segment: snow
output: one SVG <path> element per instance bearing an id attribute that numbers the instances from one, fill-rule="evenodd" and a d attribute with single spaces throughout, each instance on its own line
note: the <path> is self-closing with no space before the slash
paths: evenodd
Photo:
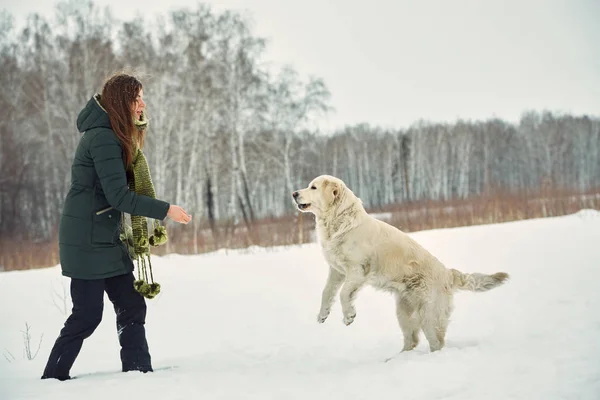
<path id="1" fill-rule="evenodd" d="M 420 345 L 413 352 L 398 354 L 403 342 L 390 295 L 365 287 L 356 300 L 357 318 L 352 325 L 344 327 L 338 299 L 328 320 L 323 325 L 315 322 L 328 269 L 316 244 L 274 249 L 251 248 L 247 251 L 223 251 L 197 256 L 172 255 L 154 258 L 155 276 L 162 286 L 162 294 L 148 302 L 147 333 L 156 373 L 119 372 L 120 362 L 114 311 L 106 297 L 104 320 L 85 344 L 71 372 L 80 378 L 65 382 L 39 379 L 48 354 L 65 318 L 51 298 L 68 279 L 60 277 L 59 266 L 38 270 L 0 273 L 0 351 L 14 354 L 12 363 L 0 356 L 0 399 L 117 399 L 150 397 L 160 399 L 368 399 L 387 398 L 420 399 L 600 399 L 600 212 L 585 209 L 575 215 L 483 226 L 426 231 L 410 234 L 449 266 L 467 272 L 510 272 L 510 282 L 487 293 L 459 292 L 455 297 L 456 308 L 447 334 L 447 346 L 440 352 L 430 354 L 423 334 Z M 31 327 L 32 345 L 36 350 L 40 335 L 44 335 L 38 356 L 31 361 L 22 358 L 22 333 L 26 321 Z"/>

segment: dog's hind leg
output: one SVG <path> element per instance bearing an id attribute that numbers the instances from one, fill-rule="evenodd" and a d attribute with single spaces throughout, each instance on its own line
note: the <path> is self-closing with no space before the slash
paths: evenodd
<path id="1" fill-rule="evenodd" d="M 438 298 L 436 302 L 429 305 L 424 314 L 423 323 L 423 331 L 430 345 L 430 349 L 432 352 L 443 349 L 445 343 L 445 336 L 453 306 L 452 303 L 452 295 L 443 295 Z"/>
<path id="2" fill-rule="evenodd" d="M 418 345 L 419 339 L 419 334 L 421 327 L 421 316 L 416 310 L 415 305 L 411 304 L 409 300 L 400 294 L 396 294 L 396 312 L 399 324 L 404 336 L 404 343 L 402 351 L 409 351 L 414 349 Z"/>
<path id="3" fill-rule="evenodd" d="M 328 317 L 336 295 L 345 277 L 345 276 L 333 268 L 330 267 L 329 274 L 327 281 L 322 293 L 321 306 L 317 319 L 318 323 L 323 323 Z"/>

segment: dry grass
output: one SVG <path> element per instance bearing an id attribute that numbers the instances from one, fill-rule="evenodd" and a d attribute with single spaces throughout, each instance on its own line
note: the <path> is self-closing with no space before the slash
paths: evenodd
<path id="1" fill-rule="evenodd" d="M 462 200 L 444 201 L 428 201 L 411 203 L 399 205 L 393 205 L 377 211 L 391 213 L 391 218 L 387 221 L 407 232 L 441 228 L 447 228 L 507 222 L 537 218 L 541 218 L 568 215 L 583 209 L 600 209 L 600 191 L 584 194 L 553 191 L 552 193 L 522 194 L 499 193 L 495 195 L 480 196 Z"/>
<path id="2" fill-rule="evenodd" d="M 3 237 L 0 240 L 0 270 L 24 270 L 57 265 L 59 257 L 58 252 L 58 247 L 56 239 L 52 240 L 39 242 L 23 240 L 13 240 Z"/>
<path id="3" fill-rule="evenodd" d="M 600 190 L 588 193 L 577 193 L 562 191 L 514 194 L 503 192 L 460 200 L 444 201 L 423 201 L 391 205 L 382 209 L 367 210 L 372 213 L 386 213 L 381 218 L 407 232 L 433 229 L 506 222 L 529 219 L 567 215 L 583 209 L 600 209 Z M 310 214 L 295 213 L 287 217 L 263 219 L 255 222 L 251 226 L 241 225 L 235 226 L 224 221 L 214 226 L 214 232 L 205 221 L 196 221 L 190 226 L 168 225 L 169 240 L 168 244 L 153 250 L 153 254 L 161 255 L 169 253 L 192 254 L 208 252 L 223 248 L 232 249 L 241 249 L 253 246 L 286 246 L 313 241 L 314 217 Z M 0 265 L 6 270 L 28 269 L 51 266 L 58 263 L 58 248 L 56 239 L 45 242 L 10 241 L 3 238 L 0 242 Z"/>

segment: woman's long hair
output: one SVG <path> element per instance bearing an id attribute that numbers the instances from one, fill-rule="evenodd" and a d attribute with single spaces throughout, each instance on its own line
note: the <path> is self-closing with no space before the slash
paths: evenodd
<path id="1" fill-rule="evenodd" d="M 132 110 L 134 104 L 140 91 L 143 87 L 141 83 L 136 77 L 122 73 L 118 73 L 108 78 L 103 87 L 100 100 L 102 107 L 107 111 L 110 121 L 113 130 L 119 139 L 123 148 L 123 157 L 126 170 L 131 167 L 137 148 L 142 148 L 144 142 L 145 130 L 138 130 L 134 122 L 134 116 Z"/>

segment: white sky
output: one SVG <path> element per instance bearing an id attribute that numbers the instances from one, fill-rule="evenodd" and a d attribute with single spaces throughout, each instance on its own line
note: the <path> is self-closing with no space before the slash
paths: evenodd
<path id="1" fill-rule="evenodd" d="M 421 118 L 436 121 L 463 119 L 482 119 L 495 116 L 516 122 L 524 110 L 529 109 L 600 115 L 600 0 L 436 0 L 372 0 L 368 2 L 350 0 L 220 0 L 207 2 L 217 9 L 247 10 L 254 19 L 256 34 L 270 40 L 265 59 L 279 64 L 290 63 L 304 77 L 310 74 L 323 77 L 332 93 L 332 104 L 337 110 L 319 125 L 328 131 L 346 124 L 366 122 L 387 127 L 405 127 Z M 114 14 L 121 19 L 131 18 L 138 10 L 151 14 L 182 6 L 194 6 L 196 1 L 174 0 L 167 2 L 152 0 L 94 0 L 97 5 L 111 5 Z M 20 20 L 30 11 L 50 15 L 56 2 L 47 0 L 0 0 L 0 5 Z"/>

